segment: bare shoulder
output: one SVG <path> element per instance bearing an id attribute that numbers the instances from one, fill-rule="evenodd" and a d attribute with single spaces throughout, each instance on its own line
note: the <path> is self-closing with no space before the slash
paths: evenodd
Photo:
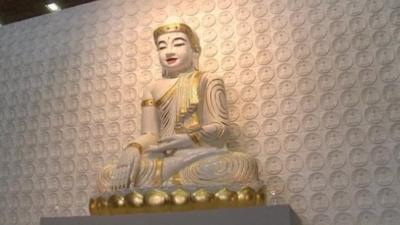
<path id="1" fill-rule="evenodd" d="M 151 93 L 154 99 L 160 99 L 172 86 L 176 83 L 176 79 L 160 79 L 154 81 L 151 88 Z"/>
<path id="2" fill-rule="evenodd" d="M 146 85 L 143 89 L 143 95 L 142 99 L 146 100 L 147 99 L 154 99 L 153 96 L 153 94 L 152 93 L 155 88 L 155 84 L 153 81 L 153 83 Z"/>

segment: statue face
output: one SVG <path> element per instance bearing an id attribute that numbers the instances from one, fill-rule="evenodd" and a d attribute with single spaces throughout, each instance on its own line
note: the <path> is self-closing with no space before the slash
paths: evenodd
<path id="1" fill-rule="evenodd" d="M 186 34 L 179 32 L 173 32 L 160 35 L 157 41 L 158 54 L 161 66 L 165 69 L 168 75 L 177 75 L 178 73 L 185 72 L 189 70 L 193 69 L 193 60 L 194 52 L 191 46 Z"/>

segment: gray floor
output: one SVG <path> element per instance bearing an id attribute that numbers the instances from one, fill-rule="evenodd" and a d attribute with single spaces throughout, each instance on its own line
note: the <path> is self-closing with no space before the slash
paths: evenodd
<path id="1" fill-rule="evenodd" d="M 264 207 L 235 208 L 229 209 L 201 210 L 197 211 L 170 213 L 162 213 L 140 214 L 116 216 L 86 216 L 82 217 L 56 218 L 41 218 L 41 225 L 204 225 L 208 224 L 213 225 L 301 225 L 301 224 L 298 218 L 290 208 L 289 206 L 283 205 L 282 206 Z"/>

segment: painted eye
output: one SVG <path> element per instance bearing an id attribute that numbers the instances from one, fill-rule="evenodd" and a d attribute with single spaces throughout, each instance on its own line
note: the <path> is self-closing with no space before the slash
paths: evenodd
<path id="1" fill-rule="evenodd" d="M 174 46 L 177 47 L 183 46 L 186 44 L 183 42 L 179 43 L 175 43 Z"/>
<path id="2" fill-rule="evenodd" d="M 166 49 L 166 46 L 162 45 L 163 46 L 158 46 L 158 50 L 161 50 Z"/>

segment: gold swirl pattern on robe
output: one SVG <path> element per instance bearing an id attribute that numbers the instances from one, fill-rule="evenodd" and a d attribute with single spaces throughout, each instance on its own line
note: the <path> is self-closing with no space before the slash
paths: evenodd
<path id="1" fill-rule="evenodd" d="M 202 115 L 200 119 L 202 126 L 196 133 L 197 136 L 203 144 L 219 147 L 222 147 L 226 142 L 226 140 L 229 134 L 228 131 L 229 124 L 228 109 L 226 99 L 224 84 L 223 79 L 214 77 L 205 74 L 202 78 L 200 82 L 199 92 L 204 98 L 200 105 L 199 110 L 199 114 Z M 206 126 L 214 126 L 215 131 L 211 132 L 203 128 Z"/>
<path id="2" fill-rule="evenodd" d="M 179 181 L 181 185 L 211 186 L 216 184 L 227 185 L 234 183 L 239 184 L 246 184 L 258 179 L 257 175 L 258 169 L 256 161 L 251 157 L 246 154 L 235 152 L 226 154 L 211 156 L 193 163 L 179 172 Z"/>

